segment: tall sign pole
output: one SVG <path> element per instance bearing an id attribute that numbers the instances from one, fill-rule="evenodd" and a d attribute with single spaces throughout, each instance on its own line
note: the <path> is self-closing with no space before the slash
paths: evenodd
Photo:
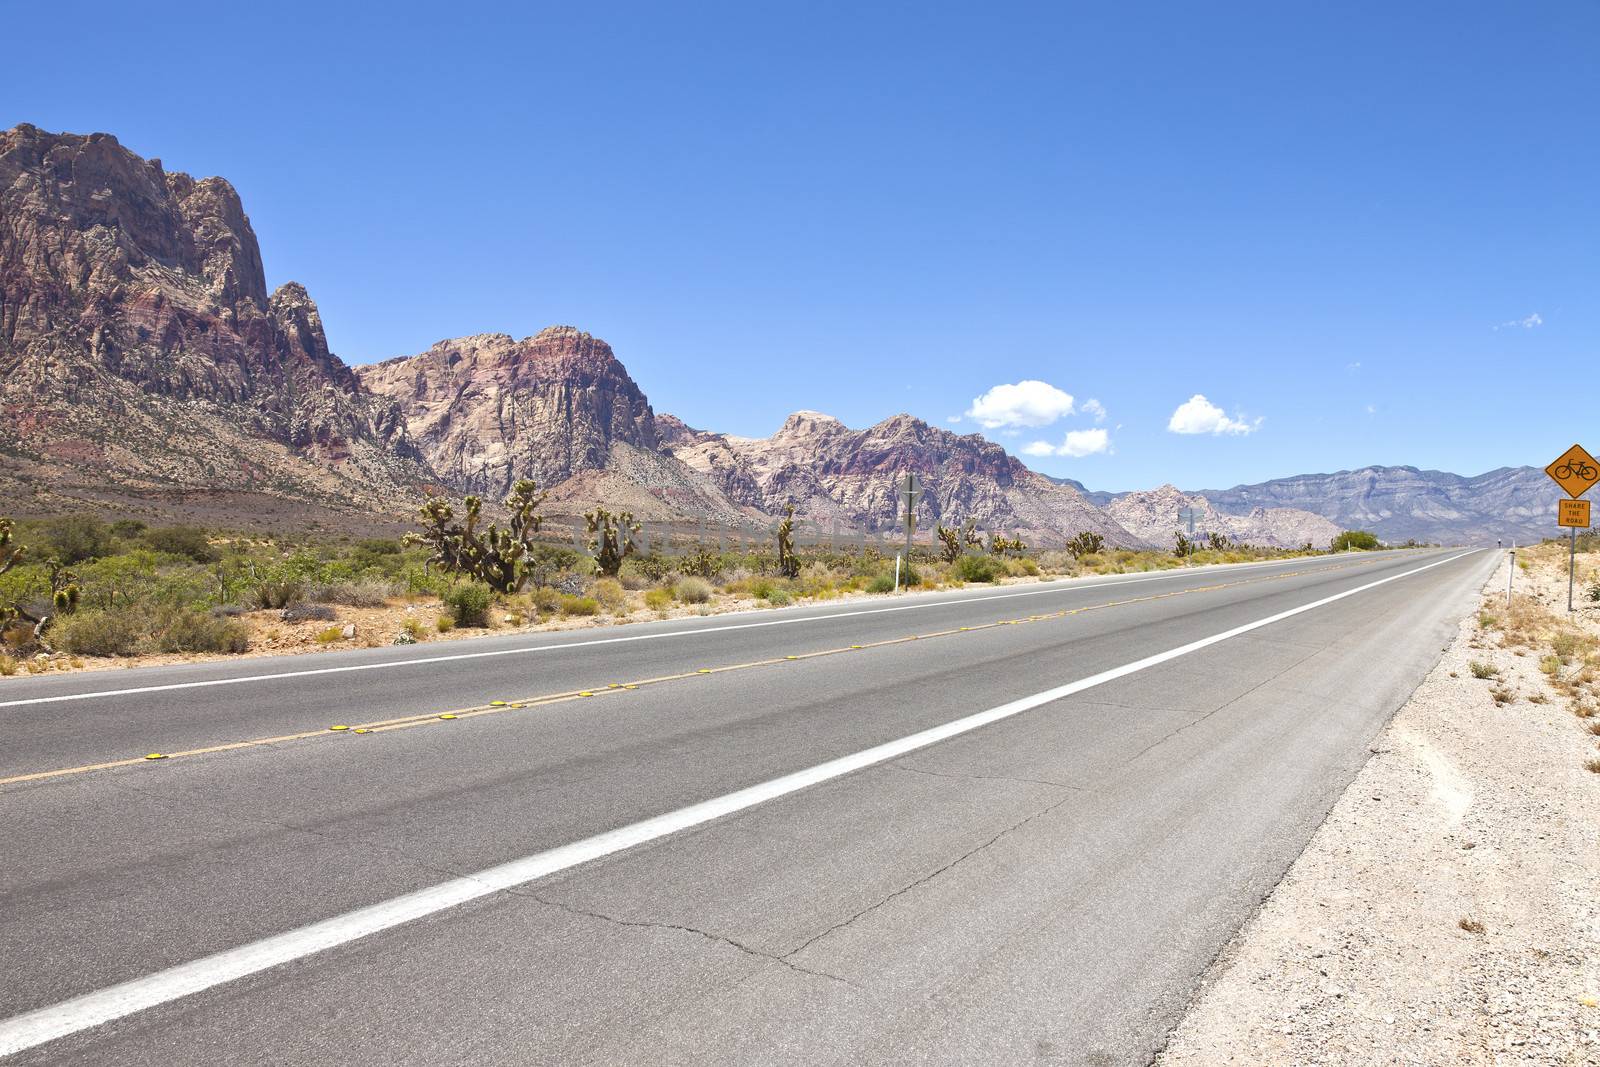
<path id="1" fill-rule="evenodd" d="M 900 494 L 903 507 L 906 535 L 905 557 L 909 565 L 915 529 L 915 508 L 922 491 L 922 485 L 919 477 L 914 473 L 907 473 Z"/>
<path id="2" fill-rule="evenodd" d="M 1569 529 L 1570 536 L 1569 555 L 1569 615 L 1574 610 L 1575 563 L 1577 530 L 1590 528 L 1590 501 L 1579 499 L 1592 488 L 1600 477 L 1600 463 L 1580 445 L 1575 444 L 1546 468 L 1546 472 L 1570 497 L 1558 503 L 1558 525 Z"/>

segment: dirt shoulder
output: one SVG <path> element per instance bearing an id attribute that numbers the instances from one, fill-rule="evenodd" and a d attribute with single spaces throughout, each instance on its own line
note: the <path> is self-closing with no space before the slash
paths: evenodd
<path id="1" fill-rule="evenodd" d="M 1596 672 L 1600 611 L 1587 602 L 1574 623 L 1567 623 L 1565 557 L 1546 546 L 1524 554 L 1515 607 L 1505 609 L 1506 563 L 1487 584 L 1481 615 L 1466 619 L 1441 661 L 1373 745 L 1370 759 L 1278 887 L 1214 965 L 1193 1005 L 1156 1062 L 1167 1067 L 1200 1064 L 1600 1064 L 1600 758 Z"/>

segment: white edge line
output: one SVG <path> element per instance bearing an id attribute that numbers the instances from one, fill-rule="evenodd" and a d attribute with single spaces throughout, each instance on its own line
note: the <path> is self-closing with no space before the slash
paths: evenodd
<path id="1" fill-rule="evenodd" d="M 726 816 L 900 756 L 1349 597 L 1464 557 L 1462 553 L 1311 602 L 1141 659 L 895 740 L 746 788 L 299 928 L 71 999 L 0 1022 L 0 1058 L 371 935 Z"/>
<path id="2" fill-rule="evenodd" d="M 0 708 L 7 708 L 270 681 L 313 676 L 397 668 L 458 661 L 719 633 L 748 629 L 826 621 L 867 615 L 954 606 L 1061 592 L 1114 587 L 1192 575 L 1192 572 L 1171 571 L 1145 577 L 1080 585 L 1052 581 L 1047 588 L 969 597 L 957 597 L 922 603 L 723 625 L 634 635 L 392 661 L 184 682 L 0 701 Z M 1229 567 L 1250 567 L 1262 564 L 1233 564 Z M 1282 561 L 1285 567 L 1296 561 Z"/>

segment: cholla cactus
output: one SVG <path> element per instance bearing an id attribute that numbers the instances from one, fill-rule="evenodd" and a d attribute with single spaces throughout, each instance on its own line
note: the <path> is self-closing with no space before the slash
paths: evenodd
<path id="1" fill-rule="evenodd" d="M 434 549 L 429 561 L 452 573 L 464 573 L 503 595 L 520 591 L 534 572 L 535 536 L 542 526 L 542 517 L 534 511 L 545 498 L 531 478 L 517 481 L 504 503 L 512 514 L 505 530 L 493 523 L 479 533 L 482 505 L 480 497 L 469 495 L 463 499 L 464 522 L 456 523 L 454 509 L 443 500 L 430 500 L 418 511 L 423 532 L 406 534 L 406 543 L 426 545 Z"/>
<path id="2" fill-rule="evenodd" d="M 640 526 L 634 522 L 631 512 L 624 511 L 614 515 L 604 508 L 599 508 L 585 515 L 589 536 L 589 548 L 601 573 L 606 576 L 617 577 L 623 561 L 637 549 L 633 538 L 640 530 Z"/>
<path id="3" fill-rule="evenodd" d="M 982 532 L 977 529 L 974 521 L 969 520 L 963 528 L 962 533 L 965 546 L 981 550 L 983 546 Z"/>
<path id="4" fill-rule="evenodd" d="M 791 503 L 785 507 L 785 518 L 778 524 L 776 533 L 780 572 L 784 577 L 792 579 L 798 576 L 800 569 L 800 563 L 795 551 L 792 535 L 795 506 Z"/>
<path id="5" fill-rule="evenodd" d="M 47 563 L 50 570 L 50 581 L 52 602 L 58 614 L 69 614 L 76 610 L 81 593 L 76 574 L 68 570 L 56 559 L 52 559 Z"/>
<path id="6" fill-rule="evenodd" d="M 947 563 L 954 563 L 963 554 L 964 548 L 962 536 L 962 531 L 958 528 L 947 527 L 942 524 L 937 524 L 935 532 L 941 544 L 941 553 L 943 560 Z"/>

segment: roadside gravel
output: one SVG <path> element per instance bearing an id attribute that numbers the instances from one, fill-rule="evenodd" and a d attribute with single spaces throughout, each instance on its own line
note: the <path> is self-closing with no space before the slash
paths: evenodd
<path id="1" fill-rule="evenodd" d="M 1215 964 L 1157 1063 L 1169 1067 L 1208 1064 L 1600 1064 L 1600 776 L 1584 766 L 1600 755 L 1586 720 L 1541 672 L 1539 651 L 1503 647 L 1501 634 L 1469 617 L 1433 672 L 1372 745 L 1373 754 L 1279 886 Z M 1558 581 L 1548 558 L 1518 576 L 1534 612 L 1557 601 L 1565 616 L 1565 559 Z M 1506 563 L 1485 588 L 1486 611 L 1503 606 Z M 1492 665 L 1495 677 L 1474 678 L 1469 663 Z M 1592 616 L 1582 626 L 1600 635 Z"/>

